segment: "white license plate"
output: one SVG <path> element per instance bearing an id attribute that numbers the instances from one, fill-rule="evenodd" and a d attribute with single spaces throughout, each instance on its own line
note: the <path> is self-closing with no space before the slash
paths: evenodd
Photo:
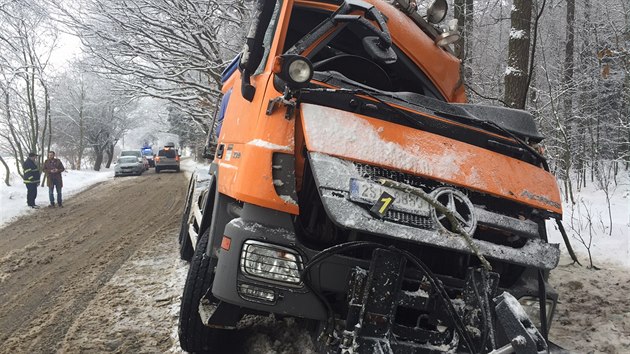
<path id="1" fill-rule="evenodd" d="M 430 216 L 430 206 L 426 201 L 419 197 L 396 189 L 390 188 L 371 182 L 359 179 L 350 178 L 350 200 L 370 205 L 374 205 L 384 191 L 396 198 L 392 204 L 391 209 L 418 215 Z"/>

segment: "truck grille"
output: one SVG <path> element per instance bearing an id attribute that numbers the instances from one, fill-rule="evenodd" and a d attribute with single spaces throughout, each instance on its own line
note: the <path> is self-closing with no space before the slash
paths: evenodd
<path id="1" fill-rule="evenodd" d="M 405 173 L 386 169 L 385 168 L 358 163 L 354 163 L 357 172 L 364 178 L 375 180 L 379 178 L 386 178 L 397 182 L 404 183 L 429 192 L 426 181 L 420 177 Z"/>
<path id="2" fill-rule="evenodd" d="M 394 210 L 389 210 L 384 217 L 384 219 L 389 221 L 407 225 L 423 229 L 429 230 L 434 229 L 434 224 L 431 218 L 413 214 L 403 212 Z"/>

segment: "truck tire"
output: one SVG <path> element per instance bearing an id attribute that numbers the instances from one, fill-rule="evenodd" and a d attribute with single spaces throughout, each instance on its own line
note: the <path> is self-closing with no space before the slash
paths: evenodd
<path id="1" fill-rule="evenodd" d="M 188 222 L 190 213 L 192 209 L 192 202 L 193 193 L 195 186 L 195 175 L 193 175 L 190 181 L 185 205 L 180 227 L 179 238 L 180 254 L 180 258 L 185 261 L 190 262 L 194 254 L 194 250 L 192 246 L 192 242 L 189 236 L 188 230 L 189 226 Z"/>
<path id="2" fill-rule="evenodd" d="M 160 168 L 159 167 L 155 167 L 155 171 L 156 173 L 160 173 Z"/>
<path id="3" fill-rule="evenodd" d="M 190 265 L 182 297 L 179 318 L 179 326 L 178 330 L 180 345 L 184 351 L 192 353 L 208 353 L 217 352 L 220 338 L 227 330 L 206 327 L 202 322 L 198 310 L 199 304 L 206 291 L 211 288 L 214 275 L 213 271 L 216 261 L 205 254 L 205 250 L 208 243 L 209 235 L 209 230 L 206 230 L 199 240 Z"/>

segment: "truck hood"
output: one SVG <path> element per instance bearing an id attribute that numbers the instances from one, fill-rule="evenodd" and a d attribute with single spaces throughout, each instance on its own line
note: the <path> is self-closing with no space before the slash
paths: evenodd
<path id="1" fill-rule="evenodd" d="M 324 153 L 344 159 L 404 172 L 521 203 L 558 214 L 562 213 L 560 194 L 554 176 L 540 167 L 479 147 L 439 135 L 354 113 L 318 105 L 303 103 L 300 107 L 303 128 L 308 151 Z"/>

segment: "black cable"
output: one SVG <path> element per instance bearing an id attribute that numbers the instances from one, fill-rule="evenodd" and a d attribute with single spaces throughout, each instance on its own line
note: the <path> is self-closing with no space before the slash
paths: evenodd
<path id="1" fill-rule="evenodd" d="M 487 292 L 485 292 L 483 298 L 478 292 L 475 272 L 473 270 L 472 275 L 473 288 L 478 301 L 482 308 L 482 315 L 484 323 L 483 334 L 483 339 L 479 351 L 482 352 L 485 350 L 486 344 L 489 338 L 493 336 L 492 331 L 492 327 L 491 318 L 488 317 L 489 314 L 491 317 L 490 308 L 490 303 Z M 483 289 L 488 289 L 487 278 L 487 271 L 485 268 L 481 268 L 481 284 Z M 492 345 L 492 349 L 494 349 L 494 342 Z"/>
<path id="2" fill-rule="evenodd" d="M 446 291 L 439 280 L 421 260 L 406 250 L 401 250 L 392 246 L 388 247 L 377 243 L 366 241 L 354 241 L 330 247 L 316 254 L 309 262 L 301 272 L 301 279 L 309 289 L 313 290 L 312 286 L 307 282 L 310 282 L 310 276 L 307 280 L 308 271 L 316 264 L 336 254 L 353 249 L 367 247 L 387 249 L 401 253 L 406 258 L 412 262 L 427 278 L 430 283 L 445 306 L 447 313 L 452 320 L 458 333 L 471 353 L 476 353 L 472 340 L 469 335 L 461 318 L 454 308 Z M 323 295 L 315 291 L 314 292 L 322 301 L 326 307 L 330 318 L 333 318 L 334 325 L 334 311 Z"/>
<path id="3" fill-rule="evenodd" d="M 549 346 L 547 322 L 546 309 L 546 287 L 544 278 L 543 271 L 539 269 L 538 272 L 538 287 L 539 307 L 539 311 L 540 323 L 542 335 L 547 345 L 547 352 L 549 352 Z"/>
<path id="4" fill-rule="evenodd" d="M 327 258 L 336 254 L 347 250 L 371 245 L 372 243 L 364 241 L 354 241 L 333 246 L 319 252 L 310 260 L 300 274 L 300 277 L 305 286 L 317 296 L 326 308 L 328 317 L 332 323 L 331 327 L 329 322 L 324 329 L 324 332 L 334 331 L 335 315 L 331 305 L 322 293 L 315 289 L 310 282 L 311 282 L 309 270 L 315 265 Z M 332 333 L 326 333 L 330 336 Z"/>
<path id="5" fill-rule="evenodd" d="M 418 257 L 405 250 L 401 250 L 394 247 L 389 248 L 400 252 L 404 255 L 417 267 L 426 275 L 433 288 L 437 290 L 439 297 L 444 304 L 448 314 L 452 319 L 458 333 L 459 333 L 468 349 L 471 353 L 475 353 L 475 349 L 472 343 L 473 342 L 469 335 L 461 318 L 454 308 L 446 291 L 439 280 Z"/>

